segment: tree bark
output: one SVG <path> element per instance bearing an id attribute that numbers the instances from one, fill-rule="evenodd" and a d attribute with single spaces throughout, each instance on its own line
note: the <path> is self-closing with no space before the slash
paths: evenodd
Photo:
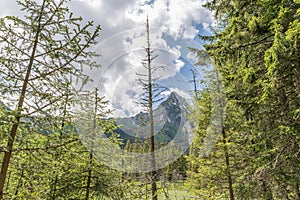
<path id="1" fill-rule="evenodd" d="M 222 128 L 223 142 L 225 146 L 224 148 L 225 154 L 226 171 L 228 184 L 228 188 L 230 199 L 230 200 L 234 200 L 234 194 L 233 189 L 232 176 L 230 170 L 230 161 L 228 152 L 228 148 L 226 146 L 226 132 L 224 128 L 224 127 Z"/>
<path id="2" fill-rule="evenodd" d="M 150 149 L 151 153 L 151 169 L 152 167 L 151 176 L 151 186 L 152 200 L 157 200 L 157 192 L 156 177 L 157 173 L 156 172 L 155 153 L 155 145 L 154 130 L 154 126 L 153 107 L 153 100 L 152 81 L 152 74 L 151 59 L 150 40 L 149 25 L 148 16 L 147 18 L 146 28 L 147 34 L 147 49 L 146 47 L 147 54 L 147 58 L 148 78 L 148 100 L 150 119 L 150 135 L 151 145 Z"/>
<path id="3" fill-rule="evenodd" d="M 32 51 L 27 69 L 24 81 L 23 82 L 21 93 L 19 97 L 18 105 L 16 110 L 15 121 L 10 132 L 10 134 L 7 145 L 7 149 L 4 153 L 1 170 L 0 177 L 0 200 L 3 199 L 5 181 L 11 156 L 12 156 L 12 150 L 15 139 L 20 121 L 23 107 L 23 104 L 25 99 L 27 87 L 33 64 L 37 47 L 38 42 L 41 29 L 41 19 L 42 17 L 45 4 L 45 1 L 43 1 L 40 14 L 38 21 L 37 32 L 36 32 Z"/>
<path id="4" fill-rule="evenodd" d="M 219 112 L 221 121 L 222 131 L 223 140 L 225 157 L 226 171 L 227 178 L 228 184 L 228 188 L 230 200 L 234 200 L 234 196 L 233 187 L 232 177 L 230 169 L 230 160 L 227 146 L 226 145 L 227 136 L 226 134 L 224 122 L 224 117 L 223 119 L 224 113 L 223 108 L 226 106 L 220 96 L 222 91 L 220 87 L 221 83 L 220 77 L 218 71 L 216 71 L 217 86 L 217 90 L 219 101 Z"/>
<path id="5" fill-rule="evenodd" d="M 92 136 L 92 143 L 91 152 L 89 154 L 89 158 L 88 175 L 87 180 L 86 193 L 85 200 L 87 200 L 89 199 L 91 183 L 92 175 L 92 171 L 93 155 L 93 145 L 94 133 Z M 95 129 L 97 126 L 97 118 L 98 102 L 98 88 L 96 88 L 95 91 L 95 104 L 94 111 L 93 128 Z"/>

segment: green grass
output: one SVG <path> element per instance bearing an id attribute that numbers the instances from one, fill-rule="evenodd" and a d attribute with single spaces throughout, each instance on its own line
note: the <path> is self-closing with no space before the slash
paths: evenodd
<path id="1" fill-rule="evenodd" d="M 159 198 L 157 199 L 162 200 L 182 200 L 195 199 L 193 198 L 192 198 L 190 193 L 188 191 L 180 190 L 169 190 L 168 193 L 169 197 L 168 198 L 163 194 L 159 194 Z"/>
<path id="2" fill-rule="evenodd" d="M 166 197 L 166 196 L 162 190 L 160 190 L 158 197 L 159 200 L 190 200 L 194 199 L 196 200 L 201 198 L 196 197 L 190 192 L 189 192 L 187 188 L 184 184 L 185 183 L 179 183 L 173 184 L 175 183 L 169 183 L 169 185 L 166 191 L 167 191 L 168 197 Z"/>
<path id="3" fill-rule="evenodd" d="M 166 188 L 163 189 L 161 182 L 157 181 L 158 193 L 158 200 L 204 200 L 195 196 L 193 193 L 189 192 L 188 187 L 183 181 L 175 183 L 173 182 L 168 182 Z M 151 200 L 150 189 L 150 184 L 148 184 L 148 190 L 147 199 L 145 194 L 139 197 L 126 196 L 125 199 L 128 200 L 128 199 L 132 200 Z M 107 197 L 100 200 L 111 200 L 114 198 L 112 197 Z M 141 189 L 138 187 L 132 187 L 132 191 Z M 165 192 L 167 193 L 168 197 L 166 196 Z M 142 188 L 145 189 L 145 187 Z"/>

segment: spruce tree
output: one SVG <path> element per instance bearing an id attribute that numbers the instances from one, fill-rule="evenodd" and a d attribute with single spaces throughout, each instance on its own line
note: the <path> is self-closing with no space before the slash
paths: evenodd
<path id="1" fill-rule="evenodd" d="M 206 47 L 223 77 L 226 88 L 226 95 L 230 103 L 242 113 L 242 118 L 232 127 L 243 136 L 244 161 L 239 164 L 243 168 L 238 168 L 242 176 L 238 177 L 236 184 L 238 198 L 249 199 L 261 198 L 266 199 L 295 199 L 300 198 L 299 191 L 299 177 L 295 171 L 299 171 L 299 158 L 298 154 L 299 142 L 299 115 L 299 67 L 299 1 L 278 0 L 270 1 L 234 1 L 230 2 L 223 0 L 218 1 L 209 1 L 206 6 L 215 12 L 215 17 L 220 23 L 221 28 L 216 31 L 216 36 L 203 38 L 211 38 L 212 43 Z"/>

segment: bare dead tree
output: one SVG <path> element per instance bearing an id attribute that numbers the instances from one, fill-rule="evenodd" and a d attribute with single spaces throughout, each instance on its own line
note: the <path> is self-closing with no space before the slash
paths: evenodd
<path id="1" fill-rule="evenodd" d="M 156 165 L 155 156 L 155 127 L 154 104 L 162 100 L 163 98 L 159 96 L 161 92 L 166 89 L 157 83 L 160 77 L 155 75 L 158 70 L 162 68 L 162 66 L 154 66 L 152 62 L 158 56 L 154 54 L 154 50 L 151 49 L 150 35 L 149 22 L 147 15 L 146 26 L 146 45 L 145 49 L 146 53 L 146 58 L 141 62 L 146 70 L 146 74 L 137 74 L 140 78 L 138 79 L 142 86 L 143 91 L 145 91 L 141 99 L 141 105 L 146 108 L 147 112 L 149 112 L 149 122 L 148 120 L 149 126 L 150 145 L 151 165 L 151 179 L 150 177 L 151 185 L 151 190 L 152 200 L 157 200 L 157 187 L 156 183 L 157 177 Z"/>

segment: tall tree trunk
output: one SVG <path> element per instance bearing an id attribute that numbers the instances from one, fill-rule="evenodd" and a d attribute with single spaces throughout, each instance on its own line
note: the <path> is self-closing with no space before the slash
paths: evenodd
<path id="1" fill-rule="evenodd" d="M 226 132 L 224 128 L 224 127 L 222 128 L 223 142 L 225 146 L 224 148 L 225 154 L 226 171 L 228 184 L 228 188 L 229 192 L 230 200 L 234 200 L 234 195 L 233 188 L 232 177 L 230 169 L 230 161 L 228 152 L 228 148 L 226 146 Z"/>
<path id="2" fill-rule="evenodd" d="M 65 126 L 66 117 L 67 113 L 67 106 L 69 102 L 69 89 L 68 92 L 67 92 L 65 101 L 63 111 L 63 115 L 60 134 L 60 139 L 62 139 L 63 134 L 64 130 L 63 130 Z M 56 198 L 56 193 L 58 181 L 58 172 L 56 169 L 55 173 L 55 176 L 54 181 L 52 178 L 52 182 L 54 182 L 52 188 L 51 186 L 52 191 L 50 191 L 51 197 L 52 200 L 55 200 Z M 54 158 L 55 159 L 59 159 L 59 152 L 56 152 Z M 54 166 L 56 168 L 57 166 L 56 162 Z"/>
<path id="3" fill-rule="evenodd" d="M 226 134 L 224 122 L 224 112 L 223 108 L 226 106 L 224 100 L 220 97 L 222 96 L 221 94 L 222 92 L 220 87 L 221 85 L 221 80 L 218 72 L 216 69 L 217 89 L 217 94 L 219 102 L 219 111 L 220 116 L 219 116 L 221 120 L 222 132 L 224 148 L 225 157 L 226 171 L 227 178 L 228 184 L 228 189 L 230 200 L 234 200 L 234 196 L 233 187 L 232 177 L 230 167 L 230 160 L 227 146 L 226 145 L 227 136 Z"/>
<path id="4" fill-rule="evenodd" d="M 23 106 L 24 101 L 25 99 L 27 87 L 33 64 L 37 47 L 38 42 L 41 29 L 41 19 L 42 17 L 45 4 L 45 1 L 43 1 L 40 14 L 39 16 L 37 29 L 34 40 L 33 47 L 29 62 L 26 73 L 25 78 L 23 82 L 21 93 L 19 97 L 16 113 L 15 117 L 15 121 L 10 132 L 9 138 L 8 139 L 7 148 L 5 152 L 4 153 L 1 170 L 0 177 L 0 200 L 3 199 L 5 181 L 11 156 L 12 156 L 12 152 L 13 146 L 17 132 L 21 117 Z"/>
<path id="5" fill-rule="evenodd" d="M 191 69 L 190 72 L 191 70 L 192 76 L 192 80 L 189 82 L 192 82 L 194 87 L 194 90 L 195 98 L 198 99 L 198 95 L 197 84 L 196 76 L 197 76 L 195 71 Z"/>
<path id="6" fill-rule="evenodd" d="M 88 154 L 90 155 L 89 159 L 89 163 L 88 174 L 87 180 L 86 193 L 85 200 L 88 200 L 89 198 L 91 184 L 92 170 L 92 165 L 93 157 L 92 153 Z"/>
<path id="7" fill-rule="evenodd" d="M 89 159 L 88 174 L 87 180 L 86 193 L 85 200 L 88 200 L 89 198 L 91 185 L 92 173 L 93 153 L 93 144 L 94 134 L 93 132 L 92 138 L 92 142 L 91 151 L 89 155 Z M 97 119 L 98 101 L 98 88 L 95 88 L 95 100 L 94 115 L 93 124 L 93 128 L 96 129 L 97 125 Z"/>
<path id="8" fill-rule="evenodd" d="M 155 145 L 154 130 L 154 126 L 153 107 L 153 100 L 152 81 L 152 75 L 151 58 L 150 39 L 149 22 L 147 17 L 146 29 L 147 33 L 147 49 L 146 47 L 147 54 L 148 82 L 148 100 L 150 119 L 150 135 L 151 145 L 150 149 L 151 153 L 151 169 L 152 167 L 151 176 L 151 186 L 152 200 L 157 200 L 157 190 L 156 179 L 157 171 L 156 173 L 155 153 Z"/>

